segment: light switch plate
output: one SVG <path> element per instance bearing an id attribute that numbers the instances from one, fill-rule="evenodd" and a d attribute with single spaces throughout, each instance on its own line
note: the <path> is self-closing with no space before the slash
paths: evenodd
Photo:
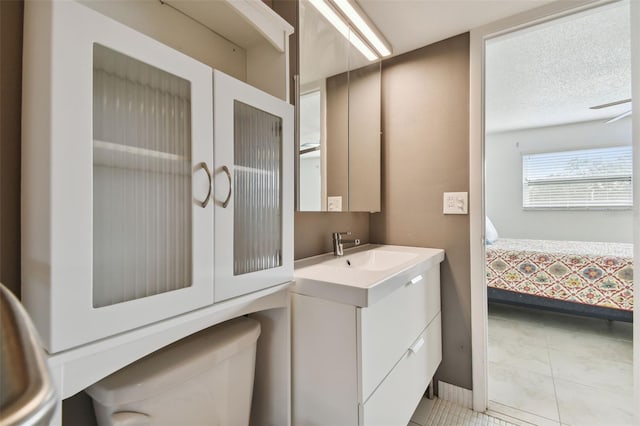
<path id="1" fill-rule="evenodd" d="M 468 192 L 445 192 L 443 198 L 443 214 L 468 214 Z"/>
<path id="2" fill-rule="evenodd" d="M 327 197 L 327 210 L 330 211 L 342 211 L 342 196 L 331 196 Z"/>

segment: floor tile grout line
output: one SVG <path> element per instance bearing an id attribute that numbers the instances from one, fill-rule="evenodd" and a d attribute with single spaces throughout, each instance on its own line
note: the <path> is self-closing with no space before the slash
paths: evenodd
<path id="1" fill-rule="evenodd" d="M 562 423 L 562 417 L 560 409 L 560 405 L 558 395 L 553 368 L 550 351 L 549 352 L 549 348 L 547 345 L 547 352 L 549 359 L 549 364 L 551 372 L 552 383 L 553 387 L 557 413 L 558 415 L 558 421 L 561 425 Z"/>
<path id="2" fill-rule="evenodd" d="M 556 403 L 556 409 L 558 421 L 559 424 L 562 424 L 562 418 L 560 410 L 560 406 L 557 389 L 556 385 L 554 372 L 551 355 L 551 349 L 552 349 L 550 340 L 550 336 L 548 332 L 545 334 L 546 350 L 550 373 L 551 373 L 551 381 L 553 386 L 555 405 Z"/>
<path id="3" fill-rule="evenodd" d="M 549 334 L 545 332 L 545 350 L 546 352 L 550 375 L 553 383 L 554 379 L 553 374 L 553 367 L 551 361 L 550 345 L 549 338 Z M 554 385 L 554 393 L 555 391 L 555 383 Z M 557 394 L 556 397 L 557 399 Z"/>

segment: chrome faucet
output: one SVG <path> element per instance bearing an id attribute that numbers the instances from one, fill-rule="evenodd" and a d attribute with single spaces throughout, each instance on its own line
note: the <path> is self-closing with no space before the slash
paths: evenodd
<path id="1" fill-rule="evenodd" d="M 346 240 L 341 237 L 344 235 L 351 235 L 351 231 L 347 232 L 336 232 L 332 233 L 333 245 L 333 251 L 335 256 L 343 256 L 344 253 L 343 248 L 343 244 L 347 243 L 348 244 L 354 244 L 354 246 L 358 246 L 360 243 L 360 239 Z"/>

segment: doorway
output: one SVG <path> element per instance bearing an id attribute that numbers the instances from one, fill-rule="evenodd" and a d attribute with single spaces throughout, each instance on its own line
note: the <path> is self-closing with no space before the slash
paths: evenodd
<path id="1" fill-rule="evenodd" d="M 486 162 L 486 180 L 479 184 L 480 189 L 479 193 L 484 194 L 483 198 L 479 195 L 475 201 L 473 195 L 471 201 L 471 205 L 477 204 L 476 214 L 471 216 L 472 224 L 472 259 L 483 259 L 482 265 L 479 261 L 476 265 L 472 265 L 472 279 L 474 280 L 472 284 L 472 309 L 473 325 L 474 367 L 474 408 L 478 410 L 483 410 L 483 406 L 486 408 L 487 401 L 491 399 L 491 363 L 498 360 L 495 351 L 492 352 L 492 346 L 491 342 L 492 338 L 491 327 L 492 322 L 497 326 L 499 331 L 499 325 L 508 326 L 513 329 L 515 324 L 519 324 L 522 329 L 522 324 L 528 322 L 530 327 L 519 330 L 519 337 L 525 339 L 525 342 L 520 342 L 520 345 L 526 344 L 530 344 L 530 356 L 536 360 L 536 356 L 533 356 L 533 352 L 538 351 L 538 355 L 542 354 L 542 358 L 546 358 L 549 362 L 550 352 L 548 351 L 553 351 L 553 357 L 558 358 L 558 342 L 552 343 L 556 347 L 548 347 L 550 337 L 540 333 L 536 334 L 555 321 L 564 324 L 571 323 L 575 327 L 568 329 L 569 337 L 561 337 L 555 336 L 554 338 L 565 344 L 571 338 L 577 336 L 588 339 L 585 335 L 588 328 L 580 329 L 576 330 L 576 327 L 581 327 L 590 322 L 594 325 L 593 321 L 600 321 L 595 324 L 613 324 L 613 327 L 608 327 L 615 329 L 614 334 L 609 336 L 603 336 L 602 333 L 598 335 L 604 339 L 613 339 L 607 342 L 603 347 L 612 348 L 617 340 L 623 340 L 627 339 L 624 345 L 628 350 L 626 355 L 621 355 L 628 364 L 628 371 L 625 377 L 631 377 L 632 366 L 631 368 L 632 355 L 630 349 L 631 345 L 630 341 L 632 332 L 630 324 L 627 324 L 627 327 L 617 327 L 618 323 L 610 323 L 605 320 L 593 320 L 593 318 L 570 317 L 565 314 L 550 314 L 545 311 L 539 311 L 537 306 L 535 310 L 531 310 L 531 305 L 526 309 L 521 306 L 514 307 L 505 305 L 504 303 L 497 304 L 498 308 L 487 308 L 486 302 L 487 298 L 487 288 L 485 287 L 484 276 L 485 267 L 484 256 L 485 233 L 482 231 L 485 226 L 485 216 L 488 216 L 496 222 L 496 226 L 498 233 L 508 237 L 511 236 L 530 239 L 551 240 L 549 239 L 566 240 L 574 240 L 583 241 L 598 240 L 607 241 L 612 243 L 621 239 L 617 236 L 612 234 L 608 236 L 594 236 L 582 235 L 578 238 L 574 235 L 570 235 L 571 228 L 580 228 L 574 224 L 577 224 L 587 216 L 595 216 L 591 213 L 598 212 L 605 219 L 613 219 L 613 222 L 621 224 L 625 228 L 621 232 L 627 239 L 626 244 L 631 243 L 632 227 L 633 227 L 632 210 L 627 206 L 626 214 L 620 208 L 617 211 L 593 208 L 593 206 L 585 208 L 580 212 L 587 215 L 581 219 L 576 215 L 578 209 L 572 211 L 571 208 L 557 209 L 545 212 L 538 205 L 534 205 L 534 208 L 527 209 L 527 205 L 522 204 L 528 201 L 521 195 L 528 191 L 534 194 L 529 194 L 531 199 L 527 200 L 534 203 L 538 201 L 542 195 L 544 199 L 544 191 L 541 192 L 539 187 L 535 187 L 534 183 L 528 188 L 526 187 L 527 177 L 522 175 L 525 171 L 522 165 L 527 163 L 528 160 L 532 165 L 537 161 L 547 165 L 554 161 L 563 161 L 559 159 L 540 158 L 540 154 L 545 154 L 551 151 L 556 157 L 576 155 L 581 158 L 578 154 L 588 155 L 590 152 L 574 153 L 570 151 L 587 151 L 590 149 L 597 149 L 606 148 L 606 143 L 601 142 L 599 143 L 593 142 L 594 146 L 581 146 L 577 147 L 568 145 L 568 136 L 572 132 L 579 132 L 580 128 L 590 136 L 596 137 L 599 131 L 593 129 L 599 125 L 605 126 L 603 122 L 620 115 L 617 111 L 609 110 L 607 113 L 608 117 L 604 121 L 601 116 L 594 118 L 576 118 L 575 111 L 571 110 L 571 114 L 573 114 L 573 118 L 568 119 L 560 117 L 562 115 L 559 111 L 554 111 L 548 119 L 560 120 L 561 118 L 566 121 L 549 122 L 541 123 L 535 123 L 535 114 L 530 110 L 524 111 L 523 115 L 528 120 L 528 124 L 518 127 L 517 125 L 509 124 L 508 120 L 503 118 L 497 121 L 504 127 L 502 129 L 496 130 L 495 122 L 491 122 L 495 115 L 495 107 L 492 111 L 491 104 L 491 99 L 488 97 L 491 95 L 492 85 L 491 80 L 485 80 L 486 119 L 484 122 L 480 120 L 474 124 L 472 120 L 471 130 L 472 134 L 476 133 L 485 134 L 484 143 L 485 150 L 483 153 L 481 147 L 478 153 L 478 147 L 474 145 L 474 139 L 472 135 L 471 153 L 472 159 L 471 173 L 472 179 L 472 192 L 473 190 L 473 176 L 482 176 L 482 166 L 474 162 L 472 158 L 483 158 L 483 161 Z M 473 78 L 483 74 L 478 70 L 478 74 L 474 73 L 474 66 L 482 66 L 482 61 L 474 57 L 478 52 L 482 52 L 481 58 L 484 58 L 486 62 L 485 65 L 487 70 L 485 77 L 489 79 L 492 71 L 490 62 L 492 58 L 491 43 L 495 46 L 501 41 L 507 45 L 510 43 L 524 47 L 522 40 L 514 40 L 520 36 L 528 36 L 536 39 L 541 42 L 544 42 L 545 36 L 545 32 L 550 32 L 552 26 L 559 23 L 564 23 L 568 25 L 576 24 L 576 21 L 582 20 L 597 19 L 599 13 L 613 13 L 621 8 L 628 7 L 627 3 L 625 7 L 624 2 L 607 4 L 602 7 L 592 8 L 594 7 L 570 10 L 560 10 L 551 8 L 547 8 L 543 11 L 539 10 L 527 16 L 521 16 L 508 22 L 503 22 L 492 27 L 485 28 L 475 34 L 472 31 L 472 105 L 474 104 L 473 97 L 478 96 L 477 92 L 474 94 L 474 85 L 482 86 L 482 79 L 474 83 Z M 515 175 L 508 177 L 503 175 L 500 179 L 492 175 L 495 165 L 496 158 L 489 144 L 492 142 L 491 139 L 501 139 L 493 136 L 499 133 L 502 138 L 503 147 L 508 144 L 510 151 L 503 149 L 499 150 L 504 156 L 515 155 L 513 158 L 503 158 L 503 164 L 508 162 L 519 164 L 521 167 L 515 167 L 516 170 Z M 529 262 L 529 265 L 523 265 L 522 260 L 517 266 L 502 265 L 499 262 L 495 264 L 496 268 L 488 269 L 489 274 L 497 275 L 501 272 L 500 267 L 506 268 L 503 272 L 508 273 L 511 267 L 513 281 L 520 281 L 521 277 L 528 274 L 542 280 L 540 273 L 543 265 Z M 560 368 L 561 362 L 556 359 L 555 368 L 552 361 L 550 365 L 537 365 L 543 369 L 548 369 L 551 382 L 546 384 L 549 388 L 546 396 L 552 393 L 559 394 L 558 389 L 566 383 L 559 382 L 553 383 L 554 371 L 558 379 L 566 381 L 567 377 L 562 377 L 570 368 Z M 503 194 L 506 198 L 501 199 L 496 195 L 496 191 L 490 188 L 491 182 L 496 182 L 499 181 L 512 183 L 512 190 L 517 191 L 517 195 L 511 194 Z M 543 417 L 556 422 L 551 424 L 556 424 L 563 420 L 562 410 L 557 395 L 555 395 L 555 413 L 547 411 Z M 625 119 L 621 119 L 617 122 L 617 127 L 622 127 L 627 126 L 626 135 L 626 141 L 619 140 L 619 145 L 631 145 L 630 117 Z M 515 345 L 507 346 L 501 354 L 503 367 L 509 365 L 514 359 L 513 354 L 509 354 L 509 351 L 513 352 Z M 616 124 L 612 123 L 607 125 L 606 132 L 599 136 L 602 139 L 616 139 L 610 136 Z M 516 201 L 515 205 L 519 203 L 518 210 L 508 211 L 506 206 L 509 202 L 507 197 L 511 196 L 511 201 Z M 511 62 L 516 62 L 522 72 L 522 67 L 527 68 L 525 67 L 532 66 L 521 59 L 516 59 Z M 527 50 L 528 55 L 537 61 L 544 62 L 544 57 L 538 56 L 525 48 L 521 50 Z M 540 140 L 544 141 L 555 140 L 554 145 L 551 149 L 540 145 Z M 488 383 L 489 395 L 483 394 L 482 389 L 478 389 L 478 384 L 482 384 L 484 379 L 485 386 L 484 389 L 486 391 L 487 378 L 489 378 Z M 631 413 L 633 405 L 630 399 L 628 404 L 623 404 L 618 411 L 624 411 L 625 407 Z M 478 329 L 487 328 L 487 324 L 489 331 L 489 342 L 486 341 L 487 335 L 483 333 L 477 333 Z M 608 354 L 609 358 L 602 361 L 604 363 L 611 361 L 613 356 L 616 362 L 622 360 L 616 358 L 617 354 Z M 522 93 L 522 87 L 517 85 L 509 87 L 509 90 Z M 559 187 L 553 187 L 553 183 L 545 183 L 539 185 L 546 185 L 546 189 L 553 188 L 556 192 Z M 565 407 L 564 419 L 566 423 L 573 424 L 567 421 L 571 417 Z M 501 105 L 507 110 L 514 111 L 518 109 L 512 105 Z M 544 78 L 551 79 L 559 73 L 551 71 Z M 590 153 L 599 158 L 603 158 L 603 153 L 598 151 L 594 151 Z M 629 388 L 625 391 L 628 398 L 631 393 L 632 383 L 625 384 Z M 554 51 L 554 47 L 550 45 L 548 39 L 545 45 L 547 51 Z M 582 350 L 580 347 L 574 347 L 572 350 L 575 354 L 575 350 L 587 352 L 583 344 Z M 478 348 L 487 347 L 488 342 L 489 352 L 482 353 Z M 629 277 L 629 286 L 631 294 L 633 293 L 632 279 Z M 533 220 L 534 216 L 543 217 L 538 224 Z M 578 192 L 575 185 L 571 189 L 571 194 L 574 195 Z M 594 67 L 583 64 L 589 66 L 588 70 L 593 73 L 598 71 Z M 567 85 L 575 86 L 574 81 L 565 81 L 564 84 Z M 610 376 L 608 385 L 615 381 L 615 375 Z M 518 229 L 516 225 L 526 225 L 527 230 Z M 607 89 L 611 92 L 611 96 L 618 96 L 609 86 Z M 529 183 L 533 182 L 536 176 L 531 175 L 528 180 Z M 577 293 L 569 294 L 568 299 L 575 298 Z M 627 88 L 626 98 L 630 98 L 630 88 Z M 628 8 L 623 14 L 628 19 L 629 13 Z M 543 339 L 535 344 L 535 337 Z M 565 60 L 569 55 L 563 55 L 560 59 Z M 591 106 L 598 106 L 600 103 L 592 103 Z M 613 107 L 622 108 L 622 103 Z M 508 81 L 503 75 L 501 81 Z M 562 222 L 563 220 L 569 220 L 563 226 Z M 561 272 L 558 266 L 554 272 Z M 477 49 L 479 44 L 485 44 L 487 45 L 482 45 L 480 49 Z M 577 377 L 573 377 L 574 382 L 578 382 Z M 618 49 L 620 46 L 613 46 L 612 49 Z M 525 371 L 521 364 L 520 372 Z M 554 138 L 553 133 L 561 135 Z M 629 163 L 631 163 L 631 154 L 629 154 Z M 565 365 L 571 364 L 565 359 Z M 518 266 L 525 268 L 518 271 Z M 540 382 L 538 387 L 545 387 Z M 559 226 L 552 230 L 554 224 Z M 520 274 L 520 278 L 515 278 L 517 274 Z M 587 139 L 583 133 L 582 139 Z M 478 240 L 482 241 L 482 244 L 478 244 Z M 599 331 L 604 331 L 605 326 L 601 326 L 604 327 Z M 578 286 L 581 284 L 576 282 L 575 285 Z M 620 329 L 623 330 L 622 334 L 619 333 Z M 527 128 L 526 133 L 522 128 Z M 507 192 L 503 187 L 502 192 Z M 630 106 L 630 103 L 627 103 L 626 107 Z M 515 374 L 513 369 L 511 375 Z M 589 386 L 595 383 L 588 383 Z M 590 43 L 592 48 L 594 43 Z M 504 169 L 502 173 L 507 173 Z M 629 186 L 631 178 L 629 176 Z M 537 361 L 540 361 L 540 357 L 538 357 Z M 549 273 L 548 268 L 545 272 Z M 611 102 L 602 102 L 606 104 Z M 533 132 L 532 129 L 538 129 Z M 527 156 L 533 157 L 527 159 Z M 512 223 L 508 222 L 510 218 Z M 592 273 L 597 274 L 595 270 Z M 621 421 L 620 424 L 626 424 Z M 579 86 L 576 90 L 580 90 Z M 526 106 L 526 102 L 522 103 Z M 611 189 L 607 192 L 611 193 Z M 496 205 L 500 207 L 498 210 Z M 633 257 L 629 254 L 629 258 Z M 592 354 L 590 357 L 596 356 Z M 586 385 L 584 382 L 580 384 Z M 589 107 L 585 106 L 586 110 Z M 609 136 L 606 136 L 608 131 Z M 479 144 L 482 148 L 482 143 Z M 487 186 L 483 187 L 484 183 Z M 515 248 L 511 247 L 512 251 Z M 499 259 L 504 261 L 504 258 Z M 549 267 L 553 266 L 550 263 Z M 520 31 L 513 31 L 515 29 Z M 493 166 L 490 164 L 494 162 Z M 562 391 L 566 394 L 568 392 Z M 599 120 L 598 124 L 595 123 Z M 486 253 L 490 256 L 489 252 Z M 573 127 L 570 129 L 567 127 Z M 481 283 L 479 277 L 481 277 Z M 558 332 L 556 329 L 554 332 Z M 564 31 L 567 32 L 566 28 Z"/>

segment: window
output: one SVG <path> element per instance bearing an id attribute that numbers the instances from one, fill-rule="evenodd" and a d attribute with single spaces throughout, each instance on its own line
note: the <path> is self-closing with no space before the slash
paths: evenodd
<path id="1" fill-rule="evenodd" d="M 592 208 L 632 208 L 632 148 L 629 146 L 523 155 L 523 209 L 547 209 L 564 208 L 569 209 Z"/>

